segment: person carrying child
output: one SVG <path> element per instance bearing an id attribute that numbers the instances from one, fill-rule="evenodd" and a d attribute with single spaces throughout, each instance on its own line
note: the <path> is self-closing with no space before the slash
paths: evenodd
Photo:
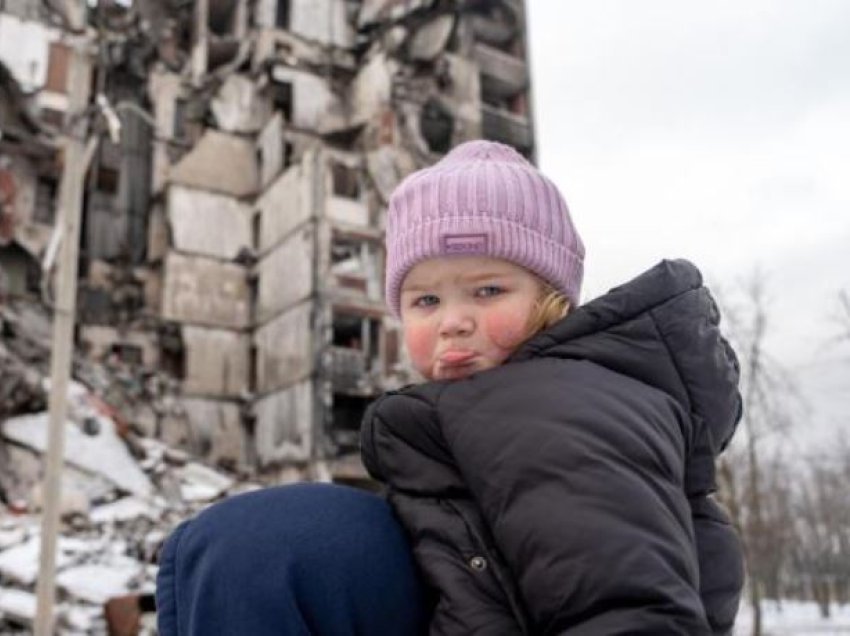
<path id="1" fill-rule="evenodd" d="M 370 475 L 384 485 L 386 498 L 410 545 L 399 547 L 398 532 L 383 508 L 369 538 L 345 542 L 338 555 L 361 555 L 359 565 L 340 566 L 331 559 L 314 560 L 306 579 L 334 578 L 344 569 L 351 580 L 386 581 L 397 594 L 382 608 L 409 621 L 383 633 L 612 635 L 617 634 L 730 634 L 744 581 L 740 544 L 724 513 L 710 496 L 715 489 L 714 461 L 730 440 L 741 414 L 738 361 L 718 329 L 719 313 L 696 268 L 685 260 L 666 261 L 588 304 L 579 305 L 585 250 L 557 187 L 511 147 L 475 140 L 458 146 L 435 165 L 408 176 L 392 194 L 387 217 L 386 297 L 390 310 L 399 316 L 410 361 L 424 381 L 383 395 L 366 411 L 361 432 L 362 459 Z M 201 517 L 192 522 L 199 529 L 183 549 L 196 555 L 180 566 L 178 541 L 170 538 L 164 568 L 167 581 L 212 582 L 229 557 L 197 566 L 222 541 L 221 535 L 200 532 L 211 525 Z M 305 511 L 297 523 L 315 530 L 284 546 L 277 557 L 288 576 L 293 555 L 309 552 L 310 537 L 339 536 L 346 528 Z M 349 607 L 334 626 L 276 633 L 364 634 Z M 244 522 L 269 505 L 235 514 L 236 503 L 218 505 Z M 314 595 L 301 596 L 294 605 L 303 613 L 315 602 L 335 605 Z M 370 559 L 402 565 L 368 572 Z M 231 543 L 239 543 L 237 532 L 225 529 Z M 286 584 L 287 604 L 298 591 Z M 370 601 L 357 600 L 361 613 Z"/>

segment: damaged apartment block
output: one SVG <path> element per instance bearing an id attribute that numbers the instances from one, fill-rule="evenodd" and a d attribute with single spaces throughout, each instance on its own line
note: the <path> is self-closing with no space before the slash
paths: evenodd
<path id="1" fill-rule="evenodd" d="M 145 433 L 209 462 L 270 476 L 292 474 L 354 482 L 366 479 L 357 454 L 358 429 L 365 406 L 383 391 L 415 380 L 401 347 L 399 325 L 384 309 L 382 236 L 388 196 L 402 178 L 466 139 L 484 137 L 510 144 L 532 160 L 535 154 L 524 9 L 522 0 L 154 0 L 125 4 L 100 0 L 89 17 L 104 33 L 95 65 L 94 94 L 105 98 L 120 118 L 122 134 L 117 144 L 104 135 L 86 180 L 80 275 L 78 345 L 90 358 L 118 360 L 143 372 L 166 372 L 180 381 L 174 414 L 158 414 L 141 425 Z M 5 297 L 39 297 L 50 290 L 49 262 L 60 161 L 53 134 L 63 125 L 67 52 L 49 17 L 23 3 L 0 3 L 0 259 Z M 25 36 L 38 44 L 17 52 L 11 44 Z"/>

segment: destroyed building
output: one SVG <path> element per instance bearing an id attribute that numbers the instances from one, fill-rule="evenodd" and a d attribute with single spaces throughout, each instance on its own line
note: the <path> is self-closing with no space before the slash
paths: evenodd
<path id="1" fill-rule="evenodd" d="M 396 322 L 384 308 L 382 228 L 388 194 L 404 175 L 435 160 L 457 142 L 482 137 L 509 143 L 533 160 L 535 152 L 523 1 L 517 0 L 159 0 L 125 3 L 100 0 L 90 11 L 89 24 L 99 33 L 92 90 L 120 119 L 120 141 L 103 134 L 85 183 L 78 300 L 77 348 L 92 360 L 116 359 L 146 372 L 168 373 L 179 381 L 179 419 L 156 414 L 130 425 L 209 462 L 269 474 L 294 467 L 344 481 L 364 478 L 357 454 L 357 433 L 364 406 L 380 392 L 411 381 Z M 49 297 L 57 191 L 62 165 L 57 136 L 67 122 L 68 46 L 50 3 L 2 0 L 0 6 L 0 293 L 4 298 Z"/>
<path id="2" fill-rule="evenodd" d="M 74 117 L 89 117 L 100 142 L 85 176 L 74 355 L 61 504 L 63 528 L 59 543 L 59 633 L 103 633 L 129 604 L 141 612 L 153 586 L 156 549 L 173 525 L 214 500 L 252 487 L 304 478 L 364 483 L 356 442 L 363 408 L 379 393 L 413 380 L 401 343 L 399 325 L 383 306 L 383 229 L 388 194 L 407 173 L 433 162 L 460 141 L 483 137 L 508 143 L 533 160 L 535 154 L 523 0 L 102 0 L 88 3 L 93 73 L 91 107 L 82 113 L 68 113 L 71 41 L 57 1 L 0 0 L 0 629 L 32 624 L 42 461 L 47 442 L 47 386 L 57 247 L 57 198 L 63 170 L 62 134 Z"/>

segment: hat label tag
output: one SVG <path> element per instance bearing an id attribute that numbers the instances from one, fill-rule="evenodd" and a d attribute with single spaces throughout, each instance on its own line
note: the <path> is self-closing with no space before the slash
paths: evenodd
<path id="1" fill-rule="evenodd" d="M 485 234 L 446 234 L 442 236 L 443 250 L 445 254 L 467 255 L 476 254 L 486 254 L 488 251 L 488 236 Z"/>

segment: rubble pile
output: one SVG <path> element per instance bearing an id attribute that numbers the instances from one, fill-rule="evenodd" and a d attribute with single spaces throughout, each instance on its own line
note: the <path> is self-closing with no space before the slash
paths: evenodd
<path id="1" fill-rule="evenodd" d="M 57 551 L 57 621 L 59 634 L 155 633 L 152 596 L 156 574 L 156 557 L 163 541 L 174 526 L 217 499 L 259 486 L 249 481 L 247 472 L 208 466 L 194 460 L 189 448 L 163 443 L 160 425 L 179 427 L 181 419 L 176 392 L 177 383 L 162 374 L 139 371 L 111 357 L 98 361 L 76 356 L 73 366 L 73 378 L 68 388 L 68 420 L 66 424 L 61 505 L 62 526 Z M 0 633 L 29 633 L 36 610 L 35 590 L 40 542 L 42 458 L 47 448 L 49 379 L 48 374 L 50 321 L 39 304 L 18 302 L 0 306 L 0 368 L 2 372 L 0 412 Z M 116 623 L 129 624 L 133 625 L 129 632 L 117 631 Z"/>

